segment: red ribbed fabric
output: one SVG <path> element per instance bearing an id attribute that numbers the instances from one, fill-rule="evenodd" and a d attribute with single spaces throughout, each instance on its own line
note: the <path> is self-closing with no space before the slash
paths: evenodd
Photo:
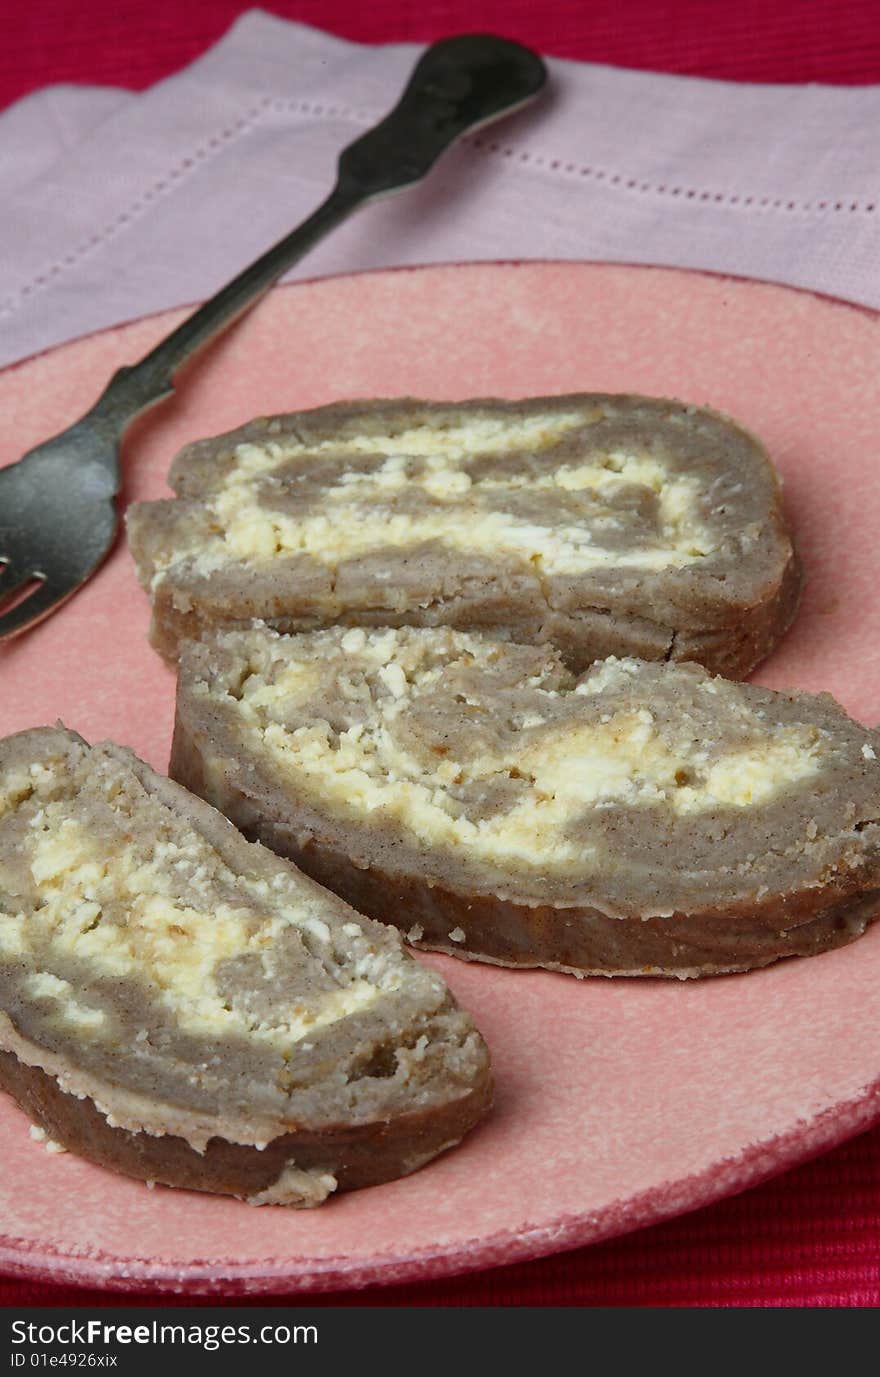
<path id="1" fill-rule="evenodd" d="M 880 18 L 875 0 L 785 0 L 740 0 L 733 6 L 711 0 L 551 0 L 374 0 L 368 5 L 347 0 L 271 0 L 259 8 L 362 42 L 427 41 L 455 31 L 496 31 L 530 44 L 551 55 L 660 71 L 748 81 L 862 83 L 877 81 L 880 64 Z M 0 53 L 0 106 L 38 86 L 60 81 L 108 84 L 140 89 L 191 61 L 216 41 L 247 5 L 238 0 L 129 0 L 123 7 L 108 0 L 40 0 L 40 4 L 22 5 L 19 0 L 1 0 L 4 40 Z"/>
<path id="2" fill-rule="evenodd" d="M 731 1200 L 621 1239 L 526 1264 L 430 1283 L 315 1296 L 315 1304 L 428 1305 L 776 1306 L 863 1307 L 880 1305 L 880 1130 L 875 1130 L 806 1165 Z M 361 42 L 426 41 L 457 31 L 494 30 L 529 43 L 547 54 L 630 67 L 741 81 L 851 84 L 880 82 L 880 22 L 876 0 L 788 0 L 740 0 L 731 7 L 709 0 L 542 0 L 373 0 L 368 6 L 348 0 L 277 0 L 261 7 Z M 119 7 L 115 0 L 43 0 L 35 6 L 0 0 L 4 41 L 0 48 L 0 107 L 50 82 L 85 82 L 141 89 L 188 63 L 216 41 L 246 6 L 233 0 L 150 0 Z M 0 1278 L 0 1303 L 7 1305 L 155 1304 L 155 1294 L 132 1296 L 40 1284 Z M 165 1305 L 200 1303 L 194 1296 L 160 1298 Z M 286 1297 L 260 1297 L 253 1304 L 284 1303 Z"/>
<path id="3" fill-rule="evenodd" d="M 313 1295 L 306 1303 L 320 1305 L 763 1307 L 874 1307 L 880 1302 L 880 1130 L 874 1130 L 821 1157 L 741 1195 L 680 1218 L 614 1240 L 545 1259 L 429 1283 Z M 224 1304 L 223 1297 L 131 1295 L 0 1279 L 0 1303 L 12 1305 Z M 263 1296 L 250 1301 L 229 1298 L 234 1305 L 287 1304 L 292 1298 Z"/>

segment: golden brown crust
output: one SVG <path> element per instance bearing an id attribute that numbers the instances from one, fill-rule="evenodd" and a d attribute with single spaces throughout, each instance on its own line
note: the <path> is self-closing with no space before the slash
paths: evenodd
<path id="1" fill-rule="evenodd" d="M 880 914 L 880 889 L 862 893 L 858 874 L 852 873 L 827 890 L 774 896 L 762 903 L 637 920 L 613 918 L 592 908 L 525 905 L 491 896 L 464 896 L 411 877 L 355 867 L 345 856 L 311 843 L 301 848 L 288 844 L 285 852 L 312 878 L 329 885 L 363 914 L 397 922 L 414 946 L 521 968 L 544 967 L 582 975 L 662 975 L 680 978 L 737 972 L 766 965 L 787 956 L 811 956 L 854 941 Z"/>
<path id="2" fill-rule="evenodd" d="M 479 864 L 463 844 L 451 850 L 417 842 L 378 807 L 367 818 L 347 813 L 339 799 L 308 793 L 290 755 L 280 770 L 257 736 L 244 740 L 234 695 L 224 697 L 224 683 L 234 683 L 241 650 L 263 645 L 299 664 L 325 649 L 329 661 L 313 708 L 284 699 L 280 711 L 291 729 L 313 717 L 329 717 L 340 733 L 348 720 L 333 698 L 332 633 L 287 640 L 256 629 L 246 636 L 218 638 L 187 649 L 181 673 L 170 773 L 235 820 L 242 831 L 282 855 L 365 914 L 395 924 L 415 945 L 513 966 L 541 966 L 583 974 L 698 976 L 750 969 L 790 955 L 814 955 L 852 940 L 880 915 L 880 803 L 876 736 L 850 720 L 829 696 L 789 695 L 711 680 L 697 667 L 633 666 L 631 684 L 651 683 L 654 722 L 676 720 L 687 738 L 712 719 L 722 734 L 726 699 L 747 702 L 767 727 L 807 723 L 828 752 L 820 769 L 755 808 L 708 807 L 706 812 L 678 817 L 658 809 L 598 809 L 585 840 L 604 835 L 611 863 L 597 873 L 589 865 L 561 878 L 550 868 L 525 872 Z M 440 747 L 443 761 L 467 758 L 466 744 L 445 731 L 439 695 L 420 718 L 416 699 L 400 717 L 414 750 L 420 723 L 427 752 Z M 448 698 L 456 687 L 470 694 L 471 711 L 497 723 L 505 720 L 512 707 L 484 669 L 467 682 L 443 683 Z M 549 670 L 545 690 L 522 689 L 524 709 L 585 712 L 588 700 Z M 521 659 L 522 647 L 495 647 L 495 659 L 517 683 L 538 667 Z M 514 721 L 510 727 L 510 761 L 528 744 Z M 594 715 L 616 702 L 611 698 L 588 710 Z M 346 670 L 357 671 L 350 651 Z"/>
<path id="3" fill-rule="evenodd" d="M 133 504 L 128 513 L 128 537 L 141 581 L 153 600 L 150 641 L 164 657 L 176 661 L 182 642 L 219 628 L 243 627 L 256 617 L 283 631 L 305 631 L 328 626 L 448 626 L 461 630 L 486 629 L 519 642 L 556 646 L 574 673 L 611 654 L 654 660 L 697 660 L 715 673 L 742 678 L 773 649 L 796 615 L 803 575 L 785 520 L 778 479 L 761 444 L 719 413 L 663 399 L 586 394 L 511 402 L 487 399 L 451 404 L 406 399 L 343 403 L 285 416 L 260 418 L 233 432 L 188 446 L 173 462 L 171 480 L 179 496 L 173 501 Z M 543 573 L 540 559 L 525 563 L 496 549 L 453 550 L 439 539 L 358 552 L 335 566 L 306 554 L 278 555 L 264 567 L 237 556 L 206 573 L 185 551 L 197 531 L 216 529 L 210 506 L 225 475 L 236 466 L 235 446 L 301 442 L 307 450 L 258 500 L 267 505 L 302 502 L 304 486 L 315 503 L 315 457 L 307 447 L 410 424 L 443 427 L 462 415 L 506 421 L 561 413 L 582 408 L 585 423 L 572 438 L 563 436 L 550 463 L 574 464 L 619 445 L 664 458 L 679 476 L 696 477 L 702 486 L 698 509 L 717 543 L 711 556 L 678 568 L 649 571 L 615 564 L 586 573 Z M 547 455 L 513 451 L 510 461 L 545 473 Z M 478 490 L 482 464 L 498 462 L 477 452 L 465 462 Z"/>
<path id="4" fill-rule="evenodd" d="M 745 678 L 752 669 L 768 656 L 792 624 L 798 611 L 803 589 L 803 568 L 797 552 L 792 549 L 777 585 L 765 600 L 747 608 L 742 608 L 727 624 L 708 631 L 680 630 L 674 633 L 669 651 L 663 658 L 671 661 L 700 663 L 712 673 L 735 679 Z M 661 658 L 632 651 L 638 658 Z"/>
<path id="5" fill-rule="evenodd" d="M 270 1191 L 293 1163 L 302 1173 L 333 1176 L 339 1192 L 382 1183 L 414 1171 L 445 1148 L 454 1145 L 481 1119 L 491 1106 L 492 1082 L 487 1069 L 484 1079 L 457 1100 L 373 1124 L 291 1132 L 275 1139 L 262 1150 L 213 1137 L 201 1154 L 181 1137 L 131 1132 L 110 1126 L 91 1100 L 64 1093 L 54 1078 L 36 1067 L 26 1065 L 10 1053 L 0 1052 L 0 1085 L 54 1142 L 97 1164 L 132 1177 L 176 1187 L 250 1199 Z"/>
<path id="6" fill-rule="evenodd" d="M 771 652 L 792 624 L 799 608 L 803 586 L 802 564 L 793 549 L 776 586 L 770 589 L 764 599 L 749 607 L 735 607 L 711 629 L 675 628 L 643 618 L 615 615 L 606 608 L 583 607 L 570 616 L 559 613 L 535 620 L 534 625 L 496 624 L 489 613 L 466 602 L 447 601 L 440 617 L 429 618 L 425 610 L 412 609 L 404 614 L 389 611 L 378 617 L 355 613 L 324 619 L 291 616 L 264 608 L 236 618 L 203 604 L 189 603 L 173 585 L 162 585 L 155 594 L 149 632 L 150 643 L 169 663 L 177 663 L 183 643 L 204 638 L 219 630 L 246 629 L 256 615 L 283 634 L 311 630 L 313 625 L 376 626 L 447 625 L 459 630 L 488 629 L 517 640 L 557 646 L 568 668 L 579 674 L 593 662 L 614 654 L 654 661 L 697 662 L 712 672 L 733 679 L 745 678 Z"/>
<path id="7" fill-rule="evenodd" d="M 347 855 L 313 837 L 301 844 L 294 831 L 263 817 L 257 819 L 245 799 L 228 794 L 223 805 L 248 833 L 318 882 L 332 889 L 361 913 L 398 926 L 413 946 L 520 968 L 544 967 L 581 975 L 653 975 L 680 978 L 732 973 L 763 966 L 788 956 L 812 956 L 854 941 L 880 914 L 880 889 L 864 890 L 860 868 L 842 872 L 824 887 L 765 897 L 764 901 L 649 918 L 614 918 L 592 907 L 525 904 L 486 894 L 464 894 L 415 876 L 355 865 Z M 196 792 L 206 787 L 198 752 L 188 748 L 178 729 L 170 772 Z"/>
<path id="8" fill-rule="evenodd" d="M 258 1203 L 315 1205 L 333 1191 L 373 1184 L 414 1170 L 460 1139 L 490 1107 L 492 1087 L 486 1044 L 438 976 L 403 953 L 399 933 L 368 921 L 267 850 L 248 843 L 219 812 L 111 743 L 93 747 L 60 727 L 36 729 L 0 741 L 0 928 L 0 1083 L 54 1140 L 74 1152 L 129 1175 L 193 1189 L 238 1195 Z M 187 955 L 200 958 L 199 998 L 222 997 L 227 1016 L 240 1006 L 249 1011 L 234 1034 L 227 1019 L 210 1020 L 200 1032 L 187 1025 L 194 987 L 172 1000 L 167 971 L 152 964 L 148 935 L 160 912 L 189 924 L 174 952 L 174 972 L 185 970 Z M 374 1003 L 321 1025 L 313 1015 L 305 1036 L 286 1043 L 259 1039 L 260 1026 L 284 1028 L 308 1002 L 335 995 L 334 969 L 341 983 L 347 970 L 379 982 Z M 237 914 L 249 913 L 259 952 L 279 958 L 285 937 L 304 931 L 326 956 L 322 974 L 302 939 L 260 979 L 262 963 L 233 960 L 248 950 L 243 929 L 217 958 L 212 930 L 222 926 L 232 898 Z M 64 920 L 82 908 L 69 866 L 79 875 L 83 851 L 70 851 L 74 835 L 94 843 L 98 853 L 88 881 L 102 908 L 77 930 L 73 955 L 64 939 Z M 55 868 L 47 890 L 39 863 L 41 841 L 54 826 Z M 85 1008 L 93 1015 L 87 1031 L 69 1015 Z M 125 888 L 126 867 L 134 866 L 136 891 Z M 101 955 L 110 946 L 116 959 L 109 973 Z M 151 916 L 137 909 L 141 898 L 153 901 Z M 89 948 L 89 935 L 100 928 L 104 939 Z M 312 917 L 312 930 L 288 925 Z M 274 937 L 261 926 L 275 915 Z M 50 926 L 55 899 L 60 919 Z"/>

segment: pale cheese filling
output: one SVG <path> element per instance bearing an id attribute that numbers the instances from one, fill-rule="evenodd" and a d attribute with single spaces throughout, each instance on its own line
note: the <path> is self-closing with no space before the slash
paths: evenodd
<path id="1" fill-rule="evenodd" d="M 277 1018 L 262 1022 L 217 989 L 216 974 L 223 961 L 257 952 L 268 980 L 272 981 L 274 946 L 292 926 L 305 937 L 328 941 L 331 933 L 311 895 L 289 896 L 290 882 L 284 874 L 269 882 L 225 873 L 225 880 L 236 884 L 242 903 L 217 902 L 208 886 L 210 858 L 215 881 L 217 856 L 196 833 L 183 833 L 177 841 L 161 840 L 148 855 L 120 845 L 100 849 L 63 804 L 52 802 L 35 814 L 29 851 L 31 873 L 38 888 L 40 905 L 35 911 L 0 912 L 0 960 L 38 963 L 23 985 L 28 996 L 45 1004 L 45 1017 L 82 1037 L 101 1036 L 108 1019 L 105 1010 L 92 1006 L 64 977 L 38 966 L 48 947 L 63 973 L 69 960 L 85 963 L 98 977 L 136 979 L 168 1013 L 176 1028 L 203 1037 L 245 1036 L 286 1052 L 310 1034 L 371 1007 L 383 993 L 399 988 L 400 972 L 374 952 L 356 924 L 346 924 L 346 932 L 361 950 L 352 960 L 349 982 L 321 993 L 319 1006 L 279 998 Z M 198 866 L 188 885 L 184 904 L 169 882 L 177 867 L 191 868 L 194 860 Z"/>
<path id="2" fill-rule="evenodd" d="M 711 757 L 699 743 L 661 731 L 648 707 L 609 712 L 598 722 L 545 720 L 538 709 L 503 752 L 487 751 L 464 759 L 438 758 L 427 764 L 402 743 L 398 729 L 414 698 L 436 686 L 442 670 L 413 662 L 413 638 L 391 631 L 368 633 L 354 628 L 340 640 L 354 667 L 374 675 L 385 691 L 374 694 L 369 720 L 334 735 L 322 719 L 292 726 L 298 716 L 308 716 L 308 700 L 318 686 L 322 665 L 305 659 L 275 671 L 271 683 L 254 667 L 235 702 L 246 736 L 272 756 L 277 768 L 323 807 L 355 820 L 394 818 L 424 847 L 450 849 L 488 861 L 542 870 L 597 866 L 605 860 L 602 841 L 571 836 L 572 827 L 594 809 L 664 803 L 680 817 L 720 807 L 748 808 L 765 804 L 791 785 L 818 772 L 824 734 L 811 726 L 771 726 L 744 703 L 738 709 L 747 728 L 753 728 L 756 740 L 746 748 Z M 466 804 L 454 797 L 454 788 L 512 778 L 526 782 L 517 803 L 488 817 L 470 818 Z M 577 690 L 581 697 L 610 686 L 614 674 L 627 678 L 637 662 L 612 661 Z M 473 637 L 474 655 L 480 657 L 479 641 Z M 707 679 L 703 691 L 712 693 L 715 685 Z M 548 691 L 548 703 L 559 696 Z"/>
<path id="3" fill-rule="evenodd" d="M 395 433 L 334 439 L 307 446 L 291 439 L 241 444 L 235 450 L 236 464 L 207 502 L 209 534 L 193 549 L 159 555 L 153 586 L 159 583 L 170 565 L 185 557 L 204 575 L 234 560 L 262 564 L 278 556 L 308 555 L 332 570 L 346 560 L 388 547 L 399 549 L 434 541 L 455 552 L 511 557 L 542 576 L 577 575 L 609 565 L 652 571 L 680 567 L 713 553 L 715 539 L 698 513 L 699 483 L 694 477 L 671 474 L 657 458 L 617 450 L 589 463 L 563 463 L 536 476 L 494 473 L 474 478 L 466 469 L 474 457 L 518 450 L 541 452 L 556 443 L 586 419 L 578 413 L 516 419 L 475 419 L 443 428 L 427 425 Z M 377 455 L 375 468 L 343 470 L 322 493 L 320 503 L 299 513 L 273 508 L 264 481 L 296 458 L 323 454 Z M 612 504 L 622 489 L 642 488 L 657 498 L 657 529 L 614 549 L 608 537 L 627 528 L 627 515 Z M 545 513 L 532 520 L 504 509 L 505 499 L 524 488 L 542 498 L 581 496 L 578 515 L 561 506 L 558 520 Z M 420 509 L 395 510 L 395 498 L 419 493 L 425 502 Z"/>

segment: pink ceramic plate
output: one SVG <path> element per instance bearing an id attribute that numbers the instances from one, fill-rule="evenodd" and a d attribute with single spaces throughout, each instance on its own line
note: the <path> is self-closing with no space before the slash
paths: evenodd
<path id="1" fill-rule="evenodd" d="M 583 981 L 544 972 L 517 973 L 432 957 L 493 1048 L 498 1087 L 496 1110 L 464 1145 L 408 1179 L 338 1198 L 315 1212 L 296 1212 L 144 1186 L 47 1150 L 29 1138 L 25 1116 L 0 1096 L 0 1266 L 21 1273 L 104 1286 L 224 1292 L 307 1291 L 442 1275 L 562 1250 L 684 1211 L 749 1185 L 856 1132 L 880 1117 L 880 924 L 856 944 L 828 955 L 701 983 Z M 379 273 L 307 283 L 277 291 L 191 374 L 181 396 L 130 437 L 127 498 L 159 496 L 172 454 L 185 441 L 232 427 L 260 413 L 289 410 L 348 397 L 409 393 L 434 398 L 613 390 L 673 395 L 730 412 L 764 438 L 782 472 L 809 579 L 803 613 L 784 645 L 757 675 L 763 683 L 829 689 L 857 716 L 873 724 L 880 716 L 880 551 L 880 332 L 875 316 L 787 289 L 664 270 L 584 265 L 528 264 L 465 266 Z M 107 736 L 130 745 L 159 769 L 166 766 L 173 713 L 173 676 L 146 645 L 148 608 L 123 545 L 95 578 L 62 612 L 2 653 L 1 733 L 61 718 L 91 740 Z M 0 374 L 3 455 L 12 458 L 80 413 L 119 363 L 135 358 L 180 318 L 177 312 L 83 340 Z"/>

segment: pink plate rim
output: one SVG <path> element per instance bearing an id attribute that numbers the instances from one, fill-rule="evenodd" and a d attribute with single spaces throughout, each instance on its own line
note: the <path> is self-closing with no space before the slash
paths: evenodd
<path id="1" fill-rule="evenodd" d="M 199 1262 L 173 1266 L 95 1252 L 80 1257 L 0 1235 L 0 1264 L 10 1276 L 60 1284 L 66 1283 L 124 1292 L 140 1291 L 146 1282 L 155 1293 L 231 1294 L 229 1283 L 235 1283 L 234 1294 L 286 1294 L 348 1290 L 441 1278 L 540 1258 L 605 1240 L 693 1211 L 743 1191 L 827 1151 L 880 1123 L 880 1076 L 863 1093 L 842 1105 L 828 1108 L 814 1120 L 807 1135 L 798 1129 L 755 1146 L 726 1162 L 721 1171 L 715 1165 L 702 1174 L 679 1179 L 663 1189 L 645 1192 L 603 1212 L 602 1222 L 573 1215 L 528 1231 L 504 1231 L 445 1249 L 375 1257 L 356 1270 L 346 1261 L 312 1264 L 305 1277 L 292 1271 L 295 1259 L 247 1262 Z"/>
<path id="2" fill-rule="evenodd" d="M 807 1124 L 800 1124 L 787 1133 L 758 1142 L 706 1170 L 611 1204 L 599 1214 L 566 1214 L 544 1224 L 460 1239 L 448 1246 L 378 1253 L 354 1266 L 346 1256 L 301 1261 L 302 1272 L 296 1258 L 200 1260 L 185 1263 L 157 1262 L 90 1249 L 84 1254 L 58 1250 L 43 1243 L 0 1234 L 0 1267 L 6 1275 L 59 1284 L 66 1283 L 120 1292 L 150 1291 L 157 1294 L 254 1295 L 323 1293 L 434 1279 L 545 1257 L 607 1239 L 687 1213 L 744 1190 L 823 1153 L 880 1122 L 880 1076 L 851 1099 L 826 1108 Z M 728 274 L 678 268 L 661 264 L 635 264 L 562 259 L 490 259 L 473 262 L 411 264 L 303 278 L 282 285 L 292 287 L 378 275 L 423 273 L 438 269 L 557 266 L 622 268 L 638 274 L 670 273 L 763 286 L 800 297 L 813 297 L 873 316 L 867 308 L 805 289 Z M 121 321 L 12 363 L 4 372 L 69 346 L 137 322 Z M 185 303 L 137 318 L 144 321 L 188 307 Z"/>

